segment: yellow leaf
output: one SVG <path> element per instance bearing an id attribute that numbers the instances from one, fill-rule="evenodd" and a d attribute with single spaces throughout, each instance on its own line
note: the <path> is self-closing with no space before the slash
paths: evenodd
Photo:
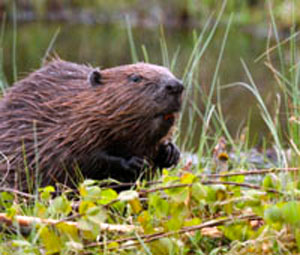
<path id="1" fill-rule="evenodd" d="M 49 229 L 49 228 L 45 226 L 41 230 L 40 235 L 42 242 L 45 247 L 46 251 L 46 254 L 53 254 L 58 253 L 60 252 L 62 247 L 61 242 L 61 241 L 58 237 L 55 232 Z"/>
<path id="2" fill-rule="evenodd" d="M 130 201 L 129 202 L 129 203 L 134 213 L 137 214 L 140 212 L 141 212 L 142 208 L 141 204 L 140 203 L 139 199 L 134 199 Z"/>

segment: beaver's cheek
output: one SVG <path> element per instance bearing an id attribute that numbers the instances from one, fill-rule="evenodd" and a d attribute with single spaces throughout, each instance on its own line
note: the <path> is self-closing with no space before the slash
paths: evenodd
<path id="1" fill-rule="evenodd" d="M 167 135 L 169 131 L 174 124 L 175 120 L 175 114 L 173 114 L 169 113 L 171 114 L 160 115 L 156 116 L 151 122 L 151 128 L 152 136 L 156 138 L 157 139 L 159 139 Z"/>

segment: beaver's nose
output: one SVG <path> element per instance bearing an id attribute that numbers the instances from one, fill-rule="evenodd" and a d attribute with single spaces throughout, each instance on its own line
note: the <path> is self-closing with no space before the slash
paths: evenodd
<path id="1" fill-rule="evenodd" d="M 182 81 L 175 79 L 171 79 L 173 80 L 169 80 L 166 86 L 166 89 L 168 93 L 173 94 L 181 94 L 184 88 L 183 83 L 182 85 Z"/>

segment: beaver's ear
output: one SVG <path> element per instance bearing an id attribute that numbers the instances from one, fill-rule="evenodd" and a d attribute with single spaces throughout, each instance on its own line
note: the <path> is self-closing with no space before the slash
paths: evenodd
<path id="1" fill-rule="evenodd" d="M 94 87 L 98 86 L 103 84 L 101 80 L 102 77 L 100 71 L 97 69 L 96 69 L 92 71 L 91 72 L 88 77 L 88 80 L 90 84 Z"/>

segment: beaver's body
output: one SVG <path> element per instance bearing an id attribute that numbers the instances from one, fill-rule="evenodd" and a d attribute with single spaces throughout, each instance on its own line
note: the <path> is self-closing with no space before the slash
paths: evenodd
<path id="1" fill-rule="evenodd" d="M 100 179 L 110 177 L 123 181 L 128 181 L 138 177 L 143 167 L 144 158 L 154 166 L 165 167 L 178 163 L 179 151 L 166 138 L 174 122 L 174 114 L 180 110 L 182 85 L 166 68 L 142 63 L 101 70 L 60 60 L 53 60 L 44 67 L 18 82 L 6 93 L 0 103 L 0 150 L 2 157 L 0 168 L 2 175 L 2 184 L 27 189 L 36 184 L 43 185 L 59 182 L 67 184 L 77 181 L 78 173 L 89 178 Z"/>

